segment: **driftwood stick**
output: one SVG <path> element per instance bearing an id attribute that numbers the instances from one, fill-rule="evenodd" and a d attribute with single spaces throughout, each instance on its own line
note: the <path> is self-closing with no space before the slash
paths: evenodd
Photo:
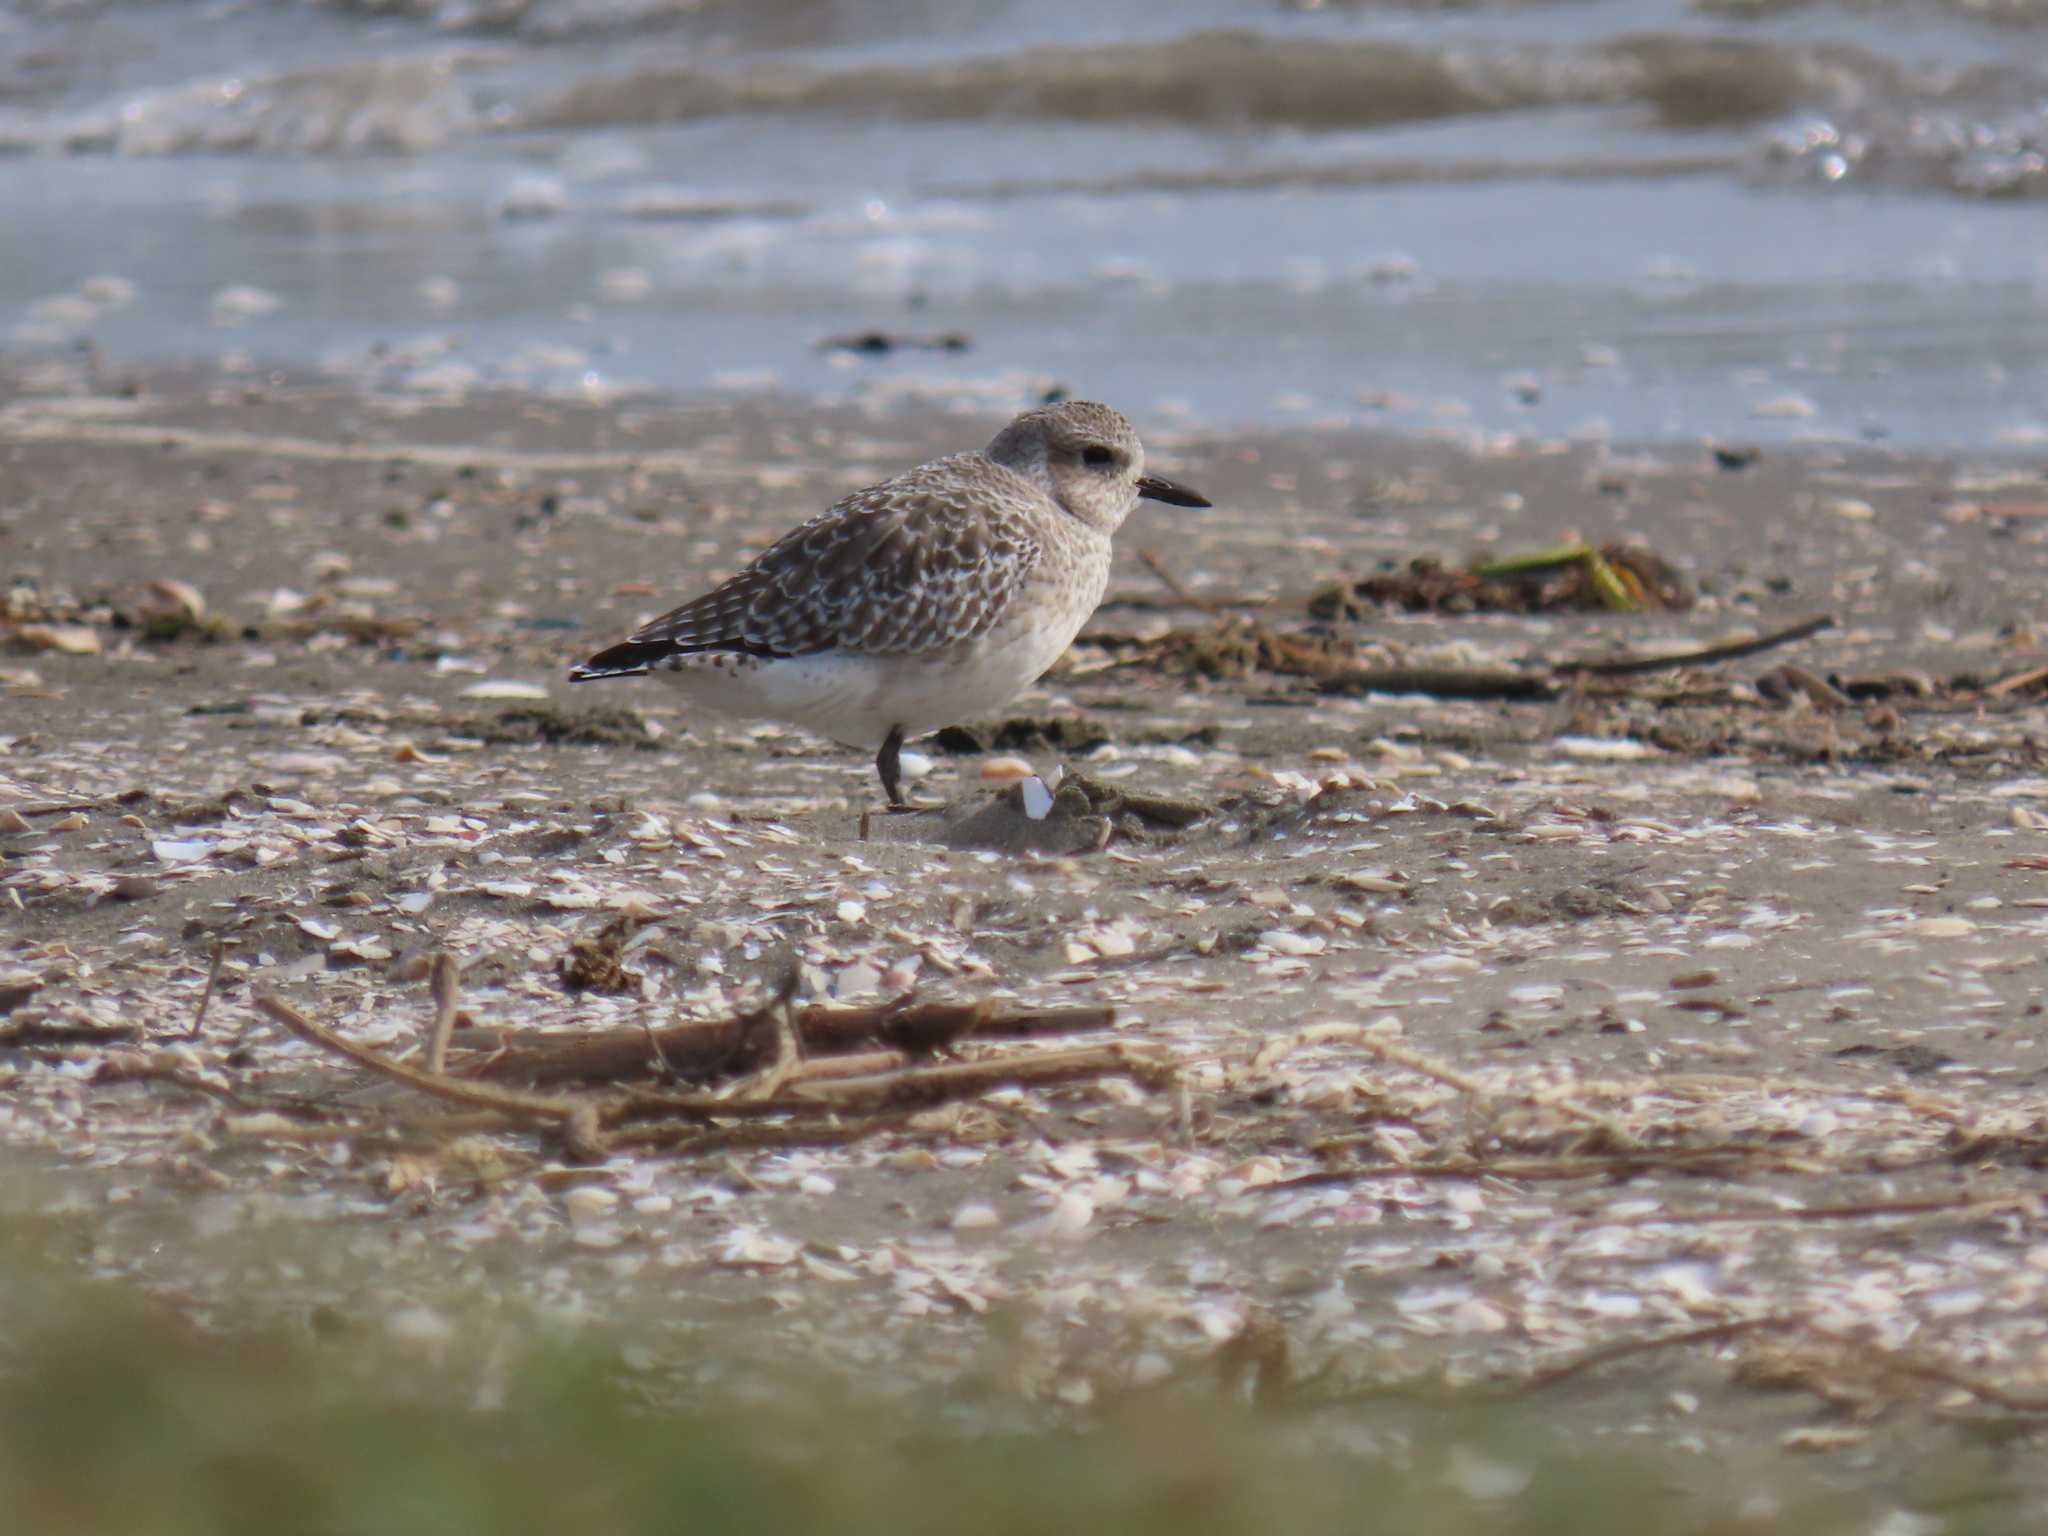
<path id="1" fill-rule="evenodd" d="M 722 1098 L 711 1092 L 679 1092 L 656 1089 L 624 1087 L 606 1096 L 600 1108 L 600 1120 L 610 1135 L 612 1128 L 638 1121 L 678 1118 L 699 1121 L 760 1118 L 791 1114 L 817 1114 L 829 1110 L 830 1106 L 815 1106 L 786 1097 L 769 1100 Z"/>
<path id="2" fill-rule="evenodd" d="M 1257 669 L 1304 676 L 1326 694 L 1387 693 L 1421 695 L 1451 699 L 1549 700 L 1562 695 L 1576 680 L 1589 677 L 1621 677 L 1729 661 L 1790 644 L 1834 626 L 1835 616 L 1823 614 L 1762 636 L 1660 656 L 1568 659 L 1547 667 L 1462 669 L 1456 668 L 1358 667 L 1304 642 L 1299 636 L 1252 623 L 1243 632 L 1260 643 Z M 1091 632 L 1079 638 L 1117 654 L 1105 663 L 1083 669 L 1089 675 L 1124 668 L 1156 665 L 1194 637 L 1177 630 L 1162 641 L 1142 641 L 1117 633 Z M 1160 580 L 1191 605 L 1219 615 L 1226 609 L 1180 587 L 1166 567 L 1142 551 L 1141 557 Z M 2033 680 L 2030 674 L 2011 681 L 2015 688 Z"/>
<path id="3" fill-rule="evenodd" d="M 202 993 L 186 1035 L 186 1039 L 197 1039 L 201 1033 L 208 1010 L 215 993 L 223 966 L 227 947 L 227 940 L 216 937 L 212 944 L 208 972 Z"/>
<path id="4" fill-rule="evenodd" d="M 1364 1050 L 1388 1062 L 1449 1086 L 1484 1104 L 1513 1102 L 1541 1108 L 1553 1108 L 1563 1115 L 1606 1132 L 1619 1144 L 1625 1144 L 1629 1139 L 1610 1118 L 1567 1097 L 1539 1099 L 1536 1095 L 1516 1092 L 1500 1093 L 1466 1072 L 1436 1060 L 1408 1046 L 1369 1033 L 1358 1036 L 1355 1043 Z"/>
<path id="5" fill-rule="evenodd" d="M 1684 652 L 1652 657 L 1570 660 L 1558 663 L 1554 670 L 1561 676 L 1577 673 L 1598 676 L 1618 676 L 1635 675 L 1687 666 L 1711 664 L 1745 657 L 1798 641 L 1833 627 L 1837 621 L 1832 614 L 1822 614 L 1788 627 L 1743 641 L 1711 646 Z"/>
<path id="6" fill-rule="evenodd" d="M 1074 1007 L 1003 1009 L 987 1000 L 964 1004 L 916 1003 L 907 995 L 872 1008 L 806 1008 L 799 1013 L 798 1026 L 807 1050 L 814 1051 L 844 1050 L 878 1044 L 917 1054 L 929 1054 L 972 1040 L 1024 1040 L 1110 1029 L 1115 1022 L 1115 1010 L 1107 1007 Z"/>
<path id="7" fill-rule="evenodd" d="M 913 1058 L 900 1051 L 879 1050 L 811 1058 L 804 1060 L 784 1079 L 786 1085 L 817 1081 L 853 1078 L 913 1069 Z"/>
<path id="8" fill-rule="evenodd" d="M 25 1049 L 62 1049 L 74 1047 L 97 1047 L 142 1043 L 146 1036 L 145 1027 L 133 1024 L 98 1024 L 80 1018 L 61 1022 L 32 1017 L 0 1027 L 0 1050 Z"/>
<path id="9" fill-rule="evenodd" d="M 689 1021 L 653 1028 L 644 1026 L 576 1035 L 522 1033 L 504 1037 L 489 1057 L 457 1064 L 456 1073 L 466 1078 L 540 1085 L 567 1082 L 607 1083 L 645 1080 L 662 1074 L 697 1082 L 758 1070 L 766 1060 L 753 1016 L 708 1021 Z"/>
<path id="10" fill-rule="evenodd" d="M 457 1019 L 459 1003 L 460 966 L 453 955 L 444 950 L 435 952 L 431 962 L 429 980 L 435 1011 L 427 1039 L 426 1070 L 437 1077 L 445 1073 L 447 1047 Z"/>
<path id="11" fill-rule="evenodd" d="M 2007 694 L 2030 686 L 2037 682 L 2048 681 L 2048 666 L 2037 666 L 1998 680 L 1985 686 L 1981 691 L 1986 697 L 2002 697 Z"/>
<path id="12" fill-rule="evenodd" d="M 758 1013 L 725 1020 L 687 1021 L 652 1030 L 631 1028 L 575 1036 L 525 1035 L 498 1038 L 496 1055 L 462 1069 L 465 1077 L 540 1084 L 571 1081 L 622 1082 L 646 1078 L 657 1055 L 677 1077 L 699 1081 L 762 1070 L 769 1059 Z M 1103 1030 L 1114 1024 L 1113 1009 L 1079 1007 L 1002 1010 L 987 1002 L 917 1004 L 907 997 L 866 1007 L 807 1006 L 796 1010 L 797 1039 L 806 1058 L 888 1047 L 926 1056 L 970 1039 L 1030 1039 Z"/>
<path id="13" fill-rule="evenodd" d="M 784 1100 L 843 1109 L 872 1109 L 904 1104 L 931 1103 L 976 1095 L 998 1086 L 1045 1085 L 1116 1074 L 1163 1080 L 1171 1068 L 1166 1055 L 1155 1048 L 1120 1043 L 1105 1046 L 925 1067 L 907 1071 L 792 1084 Z"/>
<path id="14" fill-rule="evenodd" d="M 1540 670 L 1517 671 L 1494 669 L 1397 668 L 1346 668 L 1325 673 L 1316 683 L 1321 692 L 1328 694 L 1380 693 L 1394 695 L 1421 695 L 1451 699 L 1549 700 L 1556 697 L 1564 690 L 1555 676 Z"/>
<path id="15" fill-rule="evenodd" d="M 1803 1315 L 1772 1315 L 1745 1319 L 1731 1320 L 1681 1331 L 1623 1340 L 1586 1351 L 1561 1364 L 1541 1369 L 1513 1385 L 1513 1390 L 1524 1392 L 1540 1391 L 1615 1361 L 1646 1353 L 1701 1344 L 1717 1344 L 1751 1333 L 1808 1328 L 1809 1320 Z"/>
<path id="16" fill-rule="evenodd" d="M 605 1125 L 678 1116 L 709 1120 L 783 1115 L 816 1116 L 938 1103 L 973 1096 L 1004 1085 L 1044 1085 L 1117 1075 L 1164 1082 L 1172 1071 L 1169 1057 L 1157 1047 L 1118 1043 L 1109 1045 L 863 1073 L 855 1076 L 834 1075 L 827 1064 L 807 1064 L 785 1081 L 774 1098 L 723 1098 L 712 1092 L 678 1093 L 629 1088 L 607 1097 L 600 1112 Z"/>
<path id="17" fill-rule="evenodd" d="M 1446 1085 L 1483 1103 L 1506 1101 L 1556 1109 L 1566 1116 L 1605 1130 L 1615 1130 L 1608 1117 L 1566 1098 L 1544 1101 L 1525 1093 L 1500 1093 L 1470 1074 L 1405 1045 L 1370 1034 L 1360 1034 L 1355 1042 L 1360 1048 L 1385 1061 Z"/>
<path id="18" fill-rule="evenodd" d="M 299 1038 L 352 1061 L 366 1069 L 443 1099 L 475 1107 L 496 1110 L 526 1119 L 566 1123 L 584 1107 L 579 1100 L 542 1095 L 441 1077 L 407 1066 L 333 1032 L 275 996 L 260 993 L 252 998 L 255 1007 Z"/>

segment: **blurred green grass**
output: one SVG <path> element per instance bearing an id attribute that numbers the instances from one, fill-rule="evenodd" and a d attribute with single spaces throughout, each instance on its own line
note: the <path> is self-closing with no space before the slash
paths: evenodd
<path id="1" fill-rule="evenodd" d="M 621 1364 L 631 1329 L 591 1327 L 555 1334 L 403 1340 L 373 1325 L 202 1331 L 177 1307 L 116 1284 L 88 1281 L 22 1240 L 0 1246 L 0 1526 L 10 1533 L 401 1536 L 474 1532 L 623 1536 L 672 1531 L 1024 1536 L 1081 1531 L 1213 1536 L 1285 1531 L 1598 1536 L 1761 1536 L 1882 1530 L 1883 1505 L 1819 1485 L 1780 1457 L 1767 1487 L 1715 1487 L 1715 1467 L 1659 1450 L 1585 1449 L 1557 1402 L 1486 1402 L 1410 1395 L 1343 1407 L 1252 1410 L 1226 1400 L 1207 1371 L 1094 1408 L 1086 1426 L 1026 1427 L 965 1402 L 860 1401 L 849 1389 L 782 1380 L 723 1404 L 656 1402 L 659 1377 Z"/>

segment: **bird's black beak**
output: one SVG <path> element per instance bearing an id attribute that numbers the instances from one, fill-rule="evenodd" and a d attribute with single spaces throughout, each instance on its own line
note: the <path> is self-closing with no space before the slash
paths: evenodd
<path id="1" fill-rule="evenodd" d="M 1136 483 L 1139 497 L 1182 507 L 1205 508 L 1213 505 L 1209 500 L 1194 490 L 1162 477 L 1147 475 L 1139 478 Z"/>

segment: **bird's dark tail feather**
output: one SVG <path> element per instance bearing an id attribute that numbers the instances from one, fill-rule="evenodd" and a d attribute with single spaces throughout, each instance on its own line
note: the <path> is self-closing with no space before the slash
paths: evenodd
<path id="1" fill-rule="evenodd" d="M 673 653 L 673 645 L 666 642 L 646 642 L 626 641 L 603 650 L 571 670 L 570 681 L 581 682 L 603 680 L 611 678 L 644 675 L 654 663 Z"/>

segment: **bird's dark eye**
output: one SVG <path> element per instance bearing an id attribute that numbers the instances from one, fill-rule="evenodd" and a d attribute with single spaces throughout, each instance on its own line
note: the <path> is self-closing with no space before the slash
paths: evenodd
<path id="1" fill-rule="evenodd" d="M 1098 444 L 1085 447 L 1081 456 L 1084 463 L 1093 467 L 1106 467 L 1114 461 L 1114 454 L 1108 447 Z"/>

